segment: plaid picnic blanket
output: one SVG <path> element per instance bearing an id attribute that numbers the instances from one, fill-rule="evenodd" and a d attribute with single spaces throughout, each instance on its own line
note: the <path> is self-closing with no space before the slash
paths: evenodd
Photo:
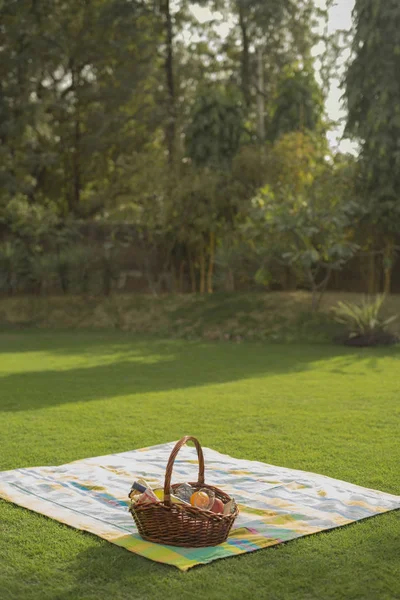
<path id="1" fill-rule="evenodd" d="M 145 478 L 150 484 L 163 481 L 167 462 L 175 442 L 101 457 L 90 458 L 57 467 L 23 468 L 0 473 L 0 497 L 78 529 L 90 532 L 130 551 L 155 561 L 172 565 L 184 571 L 196 565 L 208 563 L 217 559 L 246 553 L 318 532 L 335 528 L 382 513 L 400 508 L 400 497 L 368 489 L 316 474 L 273 466 L 259 462 L 241 460 L 204 448 L 206 482 L 221 488 L 236 499 L 240 512 L 227 542 L 216 547 L 196 548 L 181 548 L 150 543 L 141 539 L 128 509 L 129 504 L 128 495 L 132 483 L 137 477 Z M 173 476 L 175 482 L 197 480 L 197 456 L 194 447 L 183 447 L 175 462 Z"/>

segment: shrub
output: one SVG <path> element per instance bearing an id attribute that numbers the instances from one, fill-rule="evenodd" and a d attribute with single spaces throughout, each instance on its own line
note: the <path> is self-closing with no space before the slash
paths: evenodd
<path id="1" fill-rule="evenodd" d="M 398 341 L 397 337 L 389 332 L 389 326 L 398 316 L 383 317 L 381 313 L 385 298 L 383 295 L 378 295 L 375 299 L 371 298 L 364 298 L 361 304 L 339 302 L 337 306 L 332 308 L 332 313 L 335 321 L 346 326 L 346 336 L 342 341 L 349 345 L 356 345 L 363 346 L 394 343 Z"/>
<path id="2" fill-rule="evenodd" d="M 96 255 L 96 248 L 83 244 L 78 244 L 72 246 L 64 247 L 56 256 L 55 265 L 60 285 L 64 294 L 69 292 L 81 294 L 86 294 L 93 291 L 95 279 L 95 273 L 98 268 L 98 259 Z"/>
<path id="3" fill-rule="evenodd" d="M 52 290 L 56 281 L 56 265 L 54 255 L 40 254 L 39 253 L 33 255 L 26 260 L 24 260 L 25 271 L 24 276 L 21 280 L 25 289 L 27 288 L 29 292 L 33 292 L 39 294 L 44 294 Z"/>

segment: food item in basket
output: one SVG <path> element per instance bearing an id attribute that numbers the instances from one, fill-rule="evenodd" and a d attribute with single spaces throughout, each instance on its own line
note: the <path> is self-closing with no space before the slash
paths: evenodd
<path id="1" fill-rule="evenodd" d="M 236 507 L 236 505 L 233 499 L 232 499 L 224 505 L 224 509 L 223 512 L 224 516 L 227 515 L 229 515 L 233 513 Z"/>
<path id="2" fill-rule="evenodd" d="M 214 502 L 215 498 L 215 494 L 210 490 L 204 488 L 197 491 L 191 496 L 190 503 L 194 506 L 200 509 L 206 510 L 210 510 Z"/>
<path id="3" fill-rule="evenodd" d="M 140 495 L 135 502 L 142 504 L 146 504 L 150 503 L 159 502 L 159 500 L 150 487 L 146 487 L 140 483 L 136 481 L 132 486 L 132 490 L 140 493 Z M 131 493 L 130 496 L 131 498 Z"/>
<path id="4" fill-rule="evenodd" d="M 150 486 L 147 482 L 147 481 L 141 478 L 136 480 L 132 486 L 130 491 L 129 494 L 129 498 L 130 498 L 132 502 L 137 502 L 137 501 L 143 492 L 140 491 L 135 488 L 135 484 L 139 484 L 145 488 L 150 488 Z"/>
<path id="5" fill-rule="evenodd" d="M 140 503 L 140 504 L 157 502 L 164 501 L 164 490 L 161 486 L 154 489 L 153 490 L 150 486 L 146 481 L 142 479 L 137 479 L 134 483 L 129 494 L 129 498 L 130 498 L 133 504 Z M 170 496 L 172 502 L 182 504 L 186 503 L 185 501 L 172 494 Z"/>
<path id="6" fill-rule="evenodd" d="M 164 501 L 164 489 L 162 488 L 158 488 L 153 490 L 154 494 L 155 494 L 159 501 Z M 173 503 L 182 504 L 187 504 L 187 502 L 186 502 L 179 497 L 178 497 L 174 494 L 170 494 L 170 498 Z"/>
<path id="7" fill-rule="evenodd" d="M 185 502 L 190 503 L 190 500 L 192 496 L 195 491 L 193 487 L 189 484 L 187 483 L 183 483 L 178 487 L 174 489 L 174 495 L 178 498 L 179 498 Z"/>
<path id="8" fill-rule="evenodd" d="M 190 500 L 192 505 L 198 508 L 205 509 L 207 509 L 210 503 L 210 501 L 209 497 L 205 492 L 199 491 L 194 493 L 193 494 Z"/>
<path id="9" fill-rule="evenodd" d="M 223 502 L 219 498 L 215 498 L 214 502 L 210 510 L 215 513 L 223 513 L 224 511 L 224 506 Z"/>

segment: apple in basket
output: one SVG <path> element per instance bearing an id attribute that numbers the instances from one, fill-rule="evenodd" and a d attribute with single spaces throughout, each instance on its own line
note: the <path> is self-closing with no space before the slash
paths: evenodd
<path id="1" fill-rule="evenodd" d="M 224 505 L 222 501 L 218 498 L 215 498 L 215 500 L 211 508 L 211 511 L 215 513 L 223 513 L 224 511 Z"/>

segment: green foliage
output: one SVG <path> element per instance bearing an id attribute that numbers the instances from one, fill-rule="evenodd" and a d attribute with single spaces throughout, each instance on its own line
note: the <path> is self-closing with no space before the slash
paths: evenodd
<path id="1" fill-rule="evenodd" d="M 276 89 L 284 68 L 297 62 L 307 64 L 310 60 L 312 47 L 317 41 L 313 29 L 315 30 L 315 20 L 318 10 L 311 0 L 300 0 L 296 2 L 289 0 L 274 0 L 266 2 L 262 0 L 232 0 L 230 4 L 232 12 L 237 15 L 241 49 L 241 86 L 248 110 L 249 121 L 254 119 L 256 101 L 259 102 L 259 95 L 263 95 L 266 115 L 271 115 L 274 111 Z M 253 54 L 262 52 L 262 71 L 264 83 L 264 89 L 259 89 L 259 81 L 260 71 L 258 62 Z"/>
<path id="2" fill-rule="evenodd" d="M 0 252 L 0 289 L 8 293 L 20 291 L 40 292 L 50 285 L 54 275 L 51 254 L 61 247 L 73 241 L 76 237 L 76 233 L 73 223 L 62 223 L 53 208 L 28 203 L 24 198 L 16 197 L 8 203 L 4 211 L 2 221 L 8 230 L 8 239 L 2 244 Z"/>
<path id="3" fill-rule="evenodd" d="M 276 104 L 270 128 L 270 138 L 274 140 L 287 133 L 295 131 L 310 131 L 321 130 L 322 123 L 321 122 L 324 110 L 324 101 L 322 92 L 317 83 L 314 74 L 311 69 L 308 70 L 290 67 L 285 70 L 278 85 Z"/>
<path id="4" fill-rule="evenodd" d="M 50 263 L 49 267 L 49 271 L 53 273 L 53 278 L 58 282 L 58 287 L 64 294 L 68 293 L 81 294 L 93 293 L 100 291 L 97 280 L 100 267 L 99 250 L 81 242 L 79 243 L 62 247 L 59 252 L 48 255 Z"/>
<path id="5" fill-rule="evenodd" d="M 292 167 L 290 175 L 287 179 L 278 173 L 273 186 L 265 186 L 253 200 L 253 208 L 245 225 L 244 230 L 261 259 L 262 266 L 257 277 L 269 280 L 268 267 L 272 261 L 288 267 L 295 273 L 299 283 L 313 291 L 313 303 L 316 308 L 320 299 L 319 295 L 325 290 L 333 270 L 338 270 L 353 257 L 358 247 L 352 238 L 351 230 L 359 217 L 357 204 L 339 184 L 342 172 L 334 163 L 330 163 L 322 156 L 318 147 L 312 143 L 312 139 L 306 138 L 300 153 L 287 154 L 287 160 L 283 168 L 283 175 L 290 166 L 290 158 L 292 158 Z M 287 149 L 284 137 L 275 149 L 281 157 L 282 148 Z M 293 134 L 289 134 L 289 143 Z M 303 171 L 305 163 L 308 167 Z"/>
<path id="6" fill-rule="evenodd" d="M 233 180 L 242 200 L 246 203 L 256 192 L 260 188 L 266 183 L 269 175 L 266 171 L 263 153 L 264 148 L 259 145 L 253 144 L 242 145 L 238 153 L 235 157 L 232 166 L 232 180 Z"/>
<path id="7" fill-rule="evenodd" d="M 56 233 L 60 220 L 56 213 L 51 206 L 46 207 L 41 205 L 31 204 L 23 197 L 14 197 L 7 205 L 2 216 L 2 221 L 16 237 L 23 241 L 34 251 L 43 240 Z"/>
<path id="8" fill-rule="evenodd" d="M 252 287 L 252 282 L 254 273 L 257 268 L 257 262 L 242 236 L 238 232 L 234 235 L 224 234 L 216 251 L 215 261 L 216 265 L 215 285 L 217 289 L 232 292 L 243 287 L 247 289 Z"/>
<path id="9" fill-rule="evenodd" d="M 5 241 L 0 246 L 0 292 L 4 292 L 8 294 L 15 292 L 20 278 L 21 254 L 19 245 L 14 242 L 16 241 Z"/>
<path id="10" fill-rule="evenodd" d="M 124 173 L 120 157 L 144 145 L 143 134 L 155 127 L 147 122 L 155 106 L 155 98 L 149 92 L 155 84 L 157 31 L 153 15 L 138 2 L 127 0 L 82 2 L 78 0 L 54 2 L 44 0 L 39 2 L 22 1 L 3 3 L 0 12 L 2 27 L 0 34 L 2 92 L 0 101 L 1 160 L 2 167 L 0 171 L 2 196 L 6 202 L 18 194 L 32 202 L 45 204 L 50 200 L 56 204 L 59 214 L 86 217 L 101 211 L 109 195 L 118 193 Z M 142 86 L 146 93 L 136 94 L 137 86 Z M 120 181 L 115 186 L 116 175 Z"/>
<path id="11" fill-rule="evenodd" d="M 1 2 L 0 55 L 0 222 L 4 224 L 4 241 L 12 245 L 2 247 L 2 288 L 9 293 L 23 291 L 42 293 L 53 290 L 71 293 L 101 290 L 108 295 L 116 286 L 120 248 L 114 239 L 107 239 L 95 258 L 83 244 L 73 222 L 130 222 L 137 228 L 137 237 L 125 243 L 140 246 L 138 262 L 153 291 L 159 289 L 157 268 L 172 290 L 179 278 L 182 291 L 189 288 L 212 290 L 213 278 L 221 287 L 241 285 L 257 272 L 258 282 L 278 281 L 282 263 L 304 283 L 304 271 L 317 263 L 343 265 L 346 257 L 338 258 L 333 233 L 329 243 L 335 245 L 336 258 L 331 260 L 315 240 L 299 256 L 290 219 L 294 210 L 299 214 L 299 226 L 307 237 L 319 218 L 325 218 L 345 194 L 344 180 L 335 173 L 326 184 L 325 158 L 329 155 L 322 119 L 322 96 L 315 82 L 311 50 L 316 41 L 315 18 L 322 15 L 310 0 L 218 0 L 200 3 L 217 11 L 203 24 L 190 12 L 194 2 L 145 2 L 140 0 L 42 1 Z M 232 241 L 241 238 L 240 228 L 251 210 L 251 201 L 265 185 L 272 191 L 274 212 L 282 208 L 280 231 L 276 222 L 273 226 L 278 242 L 262 264 Z M 219 28 L 223 20 L 229 28 L 226 37 L 221 37 Z M 264 122 L 273 144 L 260 143 L 264 138 Z M 307 205 L 314 216 L 301 217 Z M 253 240 L 259 251 L 269 245 Z M 354 237 L 349 225 L 346 242 Z M 385 265 L 394 262 L 387 252 Z M 344 223 L 339 209 L 337 221 Z"/>
<path id="12" fill-rule="evenodd" d="M 63 288 L 70 288 L 73 292 L 83 294 L 96 291 L 95 282 L 96 274 L 99 264 L 99 252 L 96 248 L 81 243 L 67 248 L 56 255 L 56 267 L 61 286 Z M 62 282 L 66 281 L 66 285 Z"/>
<path id="13" fill-rule="evenodd" d="M 186 144 L 187 152 L 194 164 L 199 166 L 228 167 L 238 151 L 243 131 L 242 115 L 239 98 L 228 91 L 223 91 L 214 85 L 201 91 L 198 95 L 193 111 L 191 120 L 186 135 Z"/>
<path id="14" fill-rule="evenodd" d="M 307 194 L 315 179 L 323 172 L 327 173 L 329 165 L 328 161 L 329 151 L 326 140 L 317 135 L 310 132 L 294 131 L 281 136 L 270 148 L 266 163 L 267 181 L 275 192 L 285 188 L 291 189 L 294 194 Z"/>
<path id="15" fill-rule="evenodd" d="M 319 191 L 315 185 L 312 199 L 306 200 L 295 198 L 284 191 L 282 196 L 273 195 L 268 188 L 264 188 L 255 202 L 255 211 L 252 222 L 262 229 L 262 236 L 268 246 L 261 251 L 274 255 L 277 260 L 293 268 L 302 283 L 311 289 L 315 290 L 326 285 L 326 279 L 332 270 L 339 269 L 355 254 L 356 246 L 349 238 L 348 232 L 352 223 L 353 215 L 352 207 L 344 206 L 336 207 L 335 215 L 332 216 L 330 203 L 317 195 Z"/>
<path id="16" fill-rule="evenodd" d="M 332 308 L 332 314 L 337 322 L 346 326 L 350 337 L 363 336 L 371 336 L 388 330 L 389 325 L 397 319 L 397 316 L 392 316 L 385 319 L 381 314 L 382 309 L 385 299 L 384 295 L 378 295 L 375 299 L 365 298 L 360 304 L 339 302 L 337 306 Z"/>
<path id="17" fill-rule="evenodd" d="M 400 137 L 400 90 L 397 82 L 400 69 L 400 3 L 396 0 L 356 0 L 354 11 L 354 33 L 352 61 L 346 76 L 346 97 L 348 112 L 347 134 L 360 142 L 363 172 L 363 183 L 361 187 L 371 212 L 370 221 L 375 229 L 375 234 L 393 235 L 398 231 L 400 219 L 400 151 L 398 141 Z"/>
<path id="18" fill-rule="evenodd" d="M 113 271 L 114 267 L 109 267 L 109 263 L 114 261 L 114 254 L 111 259 L 109 249 L 94 248 L 82 243 L 77 225 L 72 221 L 62 221 L 50 207 L 29 204 L 24 200 L 14 198 L 8 205 L 4 213 L 3 222 L 8 228 L 10 238 L 0 246 L 0 291 L 11 293 L 19 291 L 39 293 L 59 291 L 66 293 L 84 293 L 97 290 L 99 293 L 104 286 L 96 280 L 104 276 L 96 276 L 96 274 Z"/>

